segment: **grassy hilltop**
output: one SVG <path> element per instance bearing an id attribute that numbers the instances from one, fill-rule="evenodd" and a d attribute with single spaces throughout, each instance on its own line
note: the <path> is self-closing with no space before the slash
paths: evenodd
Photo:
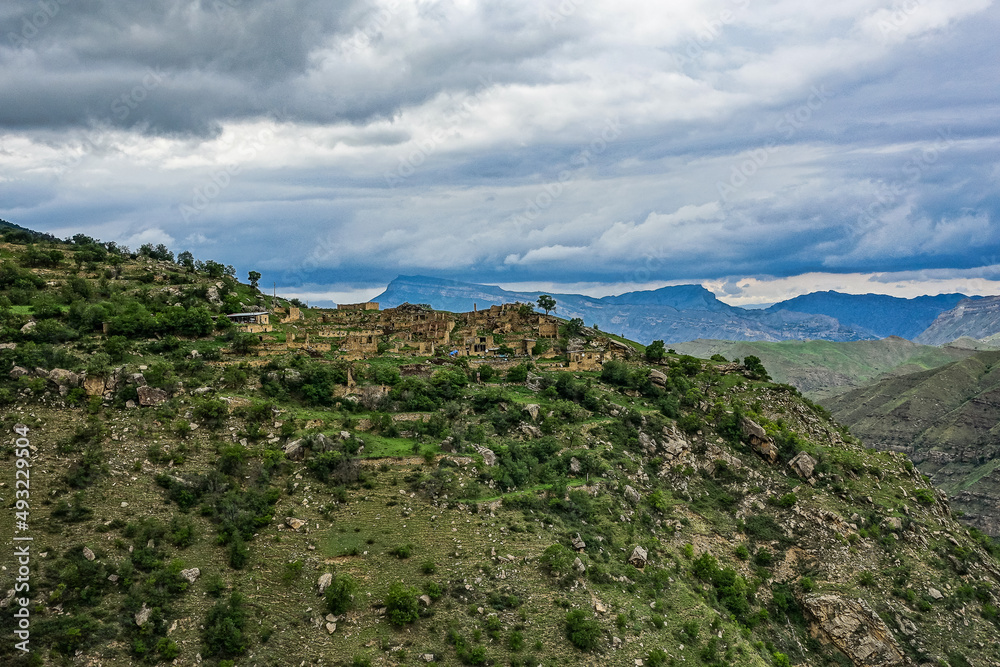
<path id="1" fill-rule="evenodd" d="M 3 418 L 0 539 L 13 553 L 16 426 L 27 427 L 31 447 L 31 654 L 23 655 L 13 647 L 14 562 L 0 556 L 0 664 L 418 665 L 779 665 L 1000 665 L 1000 571 L 995 543 L 953 519 L 948 502 L 902 455 L 869 450 L 796 389 L 772 382 L 760 363 L 726 364 L 623 343 L 575 322 L 556 321 L 522 305 L 484 313 L 438 313 L 416 305 L 389 312 L 303 309 L 237 281 L 231 268 L 148 246 L 135 253 L 80 236 L 66 243 L 10 228 L 0 248 L 0 394 Z M 240 331 L 224 314 L 269 311 L 271 331 Z"/>

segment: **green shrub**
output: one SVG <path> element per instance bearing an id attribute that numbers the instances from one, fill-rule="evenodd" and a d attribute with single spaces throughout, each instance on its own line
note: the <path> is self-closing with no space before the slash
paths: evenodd
<path id="1" fill-rule="evenodd" d="M 922 488 L 916 490 L 914 493 L 914 498 L 921 504 L 925 506 L 933 505 L 935 501 L 934 493 L 928 489 Z"/>
<path id="2" fill-rule="evenodd" d="M 400 582 L 394 582 L 389 588 L 384 601 L 386 608 L 386 616 L 390 623 L 400 627 L 417 620 L 419 616 L 418 590 L 412 587 L 408 587 Z"/>
<path id="3" fill-rule="evenodd" d="M 217 602 L 209 611 L 205 620 L 202 636 L 207 655 L 222 658 L 232 658 L 244 654 L 248 647 L 248 642 L 245 632 L 245 628 L 248 616 L 243 596 L 235 592 L 230 595 L 229 600 Z"/>
<path id="4" fill-rule="evenodd" d="M 592 615 L 581 609 L 577 609 L 568 612 L 565 619 L 566 628 L 566 634 L 571 643 L 578 648 L 585 651 L 590 651 L 597 647 L 602 632 L 600 624 L 594 619 Z"/>
<path id="5" fill-rule="evenodd" d="M 348 575 L 344 574 L 338 574 L 334 576 L 329 587 L 325 591 L 324 596 L 327 607 L 330 612 L 336 615 L 340 615 L 346 612 L 354 606 L 354 595 L 357 590 L 357 585 L 354 579 Z"/>

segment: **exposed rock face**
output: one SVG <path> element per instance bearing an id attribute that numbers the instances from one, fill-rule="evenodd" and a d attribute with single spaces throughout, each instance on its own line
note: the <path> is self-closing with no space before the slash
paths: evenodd
<path id="1" fill-rule="evenodd" d="M 100 396 L 104 394 L 106 385 L 103 378 L 96 376 L 87 376 L 84 381 L 84 387 L 88 396 Z"/>
<path id="2" fill-rule="evenodd" d="M 804 599 L 804 605 L 811 622 L 810 633 L 822 641 L 831 643 L 847 656 L 856 667 L 878 667 L 907 664 L 904 656 L 888 628 L 878 615 L 862 600 L 849 600 L 837 596 L 827 595 Z"/>
<path id="3" fill-rule="evenodd" d="M 151 407 L 160 405 L 168 400 L 168 396 L 165 390 L 144 386 L 138 386 L 137 391 L 140 406 Z"/>
<path id="4" fill-rule="evenodd" d="M 814 469 L 817 463 L 807 452 L 802 451 L 791 460 L 788 465 L 801 479 L 808 479 L 812 477 Z"/>
<path id="5" fill-rule="evenodd" d="M 773 440 L 759 424 L 745 417 L 741 421 L 741 430 L 743 435 L 755 450 L 759 454 L 766 460 L 773 464 L 778 461 L 778 451 Z"/>
<path id="6" fill-rule="evenodd" d="M 646 565 L 648 554 L 647 550 L 637 545 L 634 549 L 628 560 L 628 562 L 637 568 L 641 569 Z"/>

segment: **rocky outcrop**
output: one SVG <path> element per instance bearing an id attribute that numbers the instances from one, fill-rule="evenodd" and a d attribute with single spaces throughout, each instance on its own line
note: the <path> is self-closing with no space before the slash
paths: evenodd
<path id="1" fill-rule="evenodd" d="M 146 407 L 154 407 L 165 403 L 169 398 L 166 391 L 148 386 L 139 386 L 137 389 L 139 404 Z"/>
<path id="2" fill-rule="evenodd" d="M 647 550 L 637 545 L 634 549 L 628 560 L 628 562 L 635 567 L 640 569 L 644 568 L 647 562 L 648 554 Z"/>
<path id="3" fill-rule="evenodd" d="M 811 457 L 808 453 L 802 451 L 791 460 L 788 465 L 801 479 L 807 480 L 812 477 L 817 461 Z"/>
<path id="4" fill-rule="evenodd" d="M 637 504 L 641 501 L 641 497 L 637 490 L 628 484 L 625 488 L 624 493 L 625 497 L 633 504 Z"/>
<path id="5" fill-rule="evenodd" d="M 830 643 L 847 656 L 856 667 L 884 667 L 907 664 L 903 654 L 888 628 L 879 616 L 861 599 L 851 600 L 831 595 L 807 597 L 803 604 L 810 622 L 811 635 L 825 643 Z"/>
<path id="6" fill-rule="evenodd" d="M 747 440 L 754 450 L 770 463 L 776 463 L 778 459 L 778 450 L 773 440 L 762 427 L 752 420 L 744 417 L 740 423 L 741 430 L 743 437 Z"/>

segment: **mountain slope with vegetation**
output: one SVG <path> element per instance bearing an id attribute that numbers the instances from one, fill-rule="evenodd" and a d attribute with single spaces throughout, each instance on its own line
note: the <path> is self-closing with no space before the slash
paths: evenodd
<path id="1" fill-rule="evenodd" d="M 884 380 L 878 383 L 846 393 L 825 402 L 826 406 L 868 444 L 879 449 L 906 453 L 935 484 L 952 495 L 955 506 L 963 511 L 968 522 L 993 535 L 1000 535 L 1000 449 L 997 443 L 1000 435 L 1000 352 L 981 352 L 964 360 L 932 370 Z"/>
<path id="2" fill-rule="evenodd" d="M 683 665 L 1000 665 L 1000 568 L 996 543 L 953 519 L 948 501 L 902 455 L 868 450 L 792 387 L 771 382 L 758 360 L 724 364 L 624 345 L 570 320 L 559 325 L 520 306 L 489 313 L 447 314 L 412 306 L 394 311 L 298 309 L 235 280 L 233 268 L 147 245 L 135 252 L 80 236 L 69 242 L 36 242 L 11 232 L 0 246 L 0 401 L 4 407 L 0 536 L 9 555 L 15 536 L 31 535 L 30 598 L 16 596 L 13 562 L 0 572 L 0 633 L 12 638 L 18 609 L 30 610 L 30 653 L 0 642 L 1 664 L 393 665 Z M 14 502 L 15 460 L 31 460 L 29 509 Z M 224 313 L 270 311 L 270 323 L 253 333 L 238 330 Z M 451 338 L 452 327 L 475 331 L 464 354 L 430 341 Z M 526 327 L 538 354 L 513 349 L 517 327 Z"/>
<path id="3" fill-rule="evenodd" d="M 750 355 L 758 356 L 776 381 L 793 385 L 814 400 L 820 401 L 887 376 L 896 376 L 936 368 L 965 358 L 973 354 L 976 350 L 953 346 L 939 347 L 919 345 L 898 337 L 892 337 L 880 340 L 844 342 L 822 341 L 784 341 L 775 343 L 707 340 L 700 340 L 672 345 L 678 352 L 704 358 L 719 355 L 733 359 L 740 359 Z"/>

